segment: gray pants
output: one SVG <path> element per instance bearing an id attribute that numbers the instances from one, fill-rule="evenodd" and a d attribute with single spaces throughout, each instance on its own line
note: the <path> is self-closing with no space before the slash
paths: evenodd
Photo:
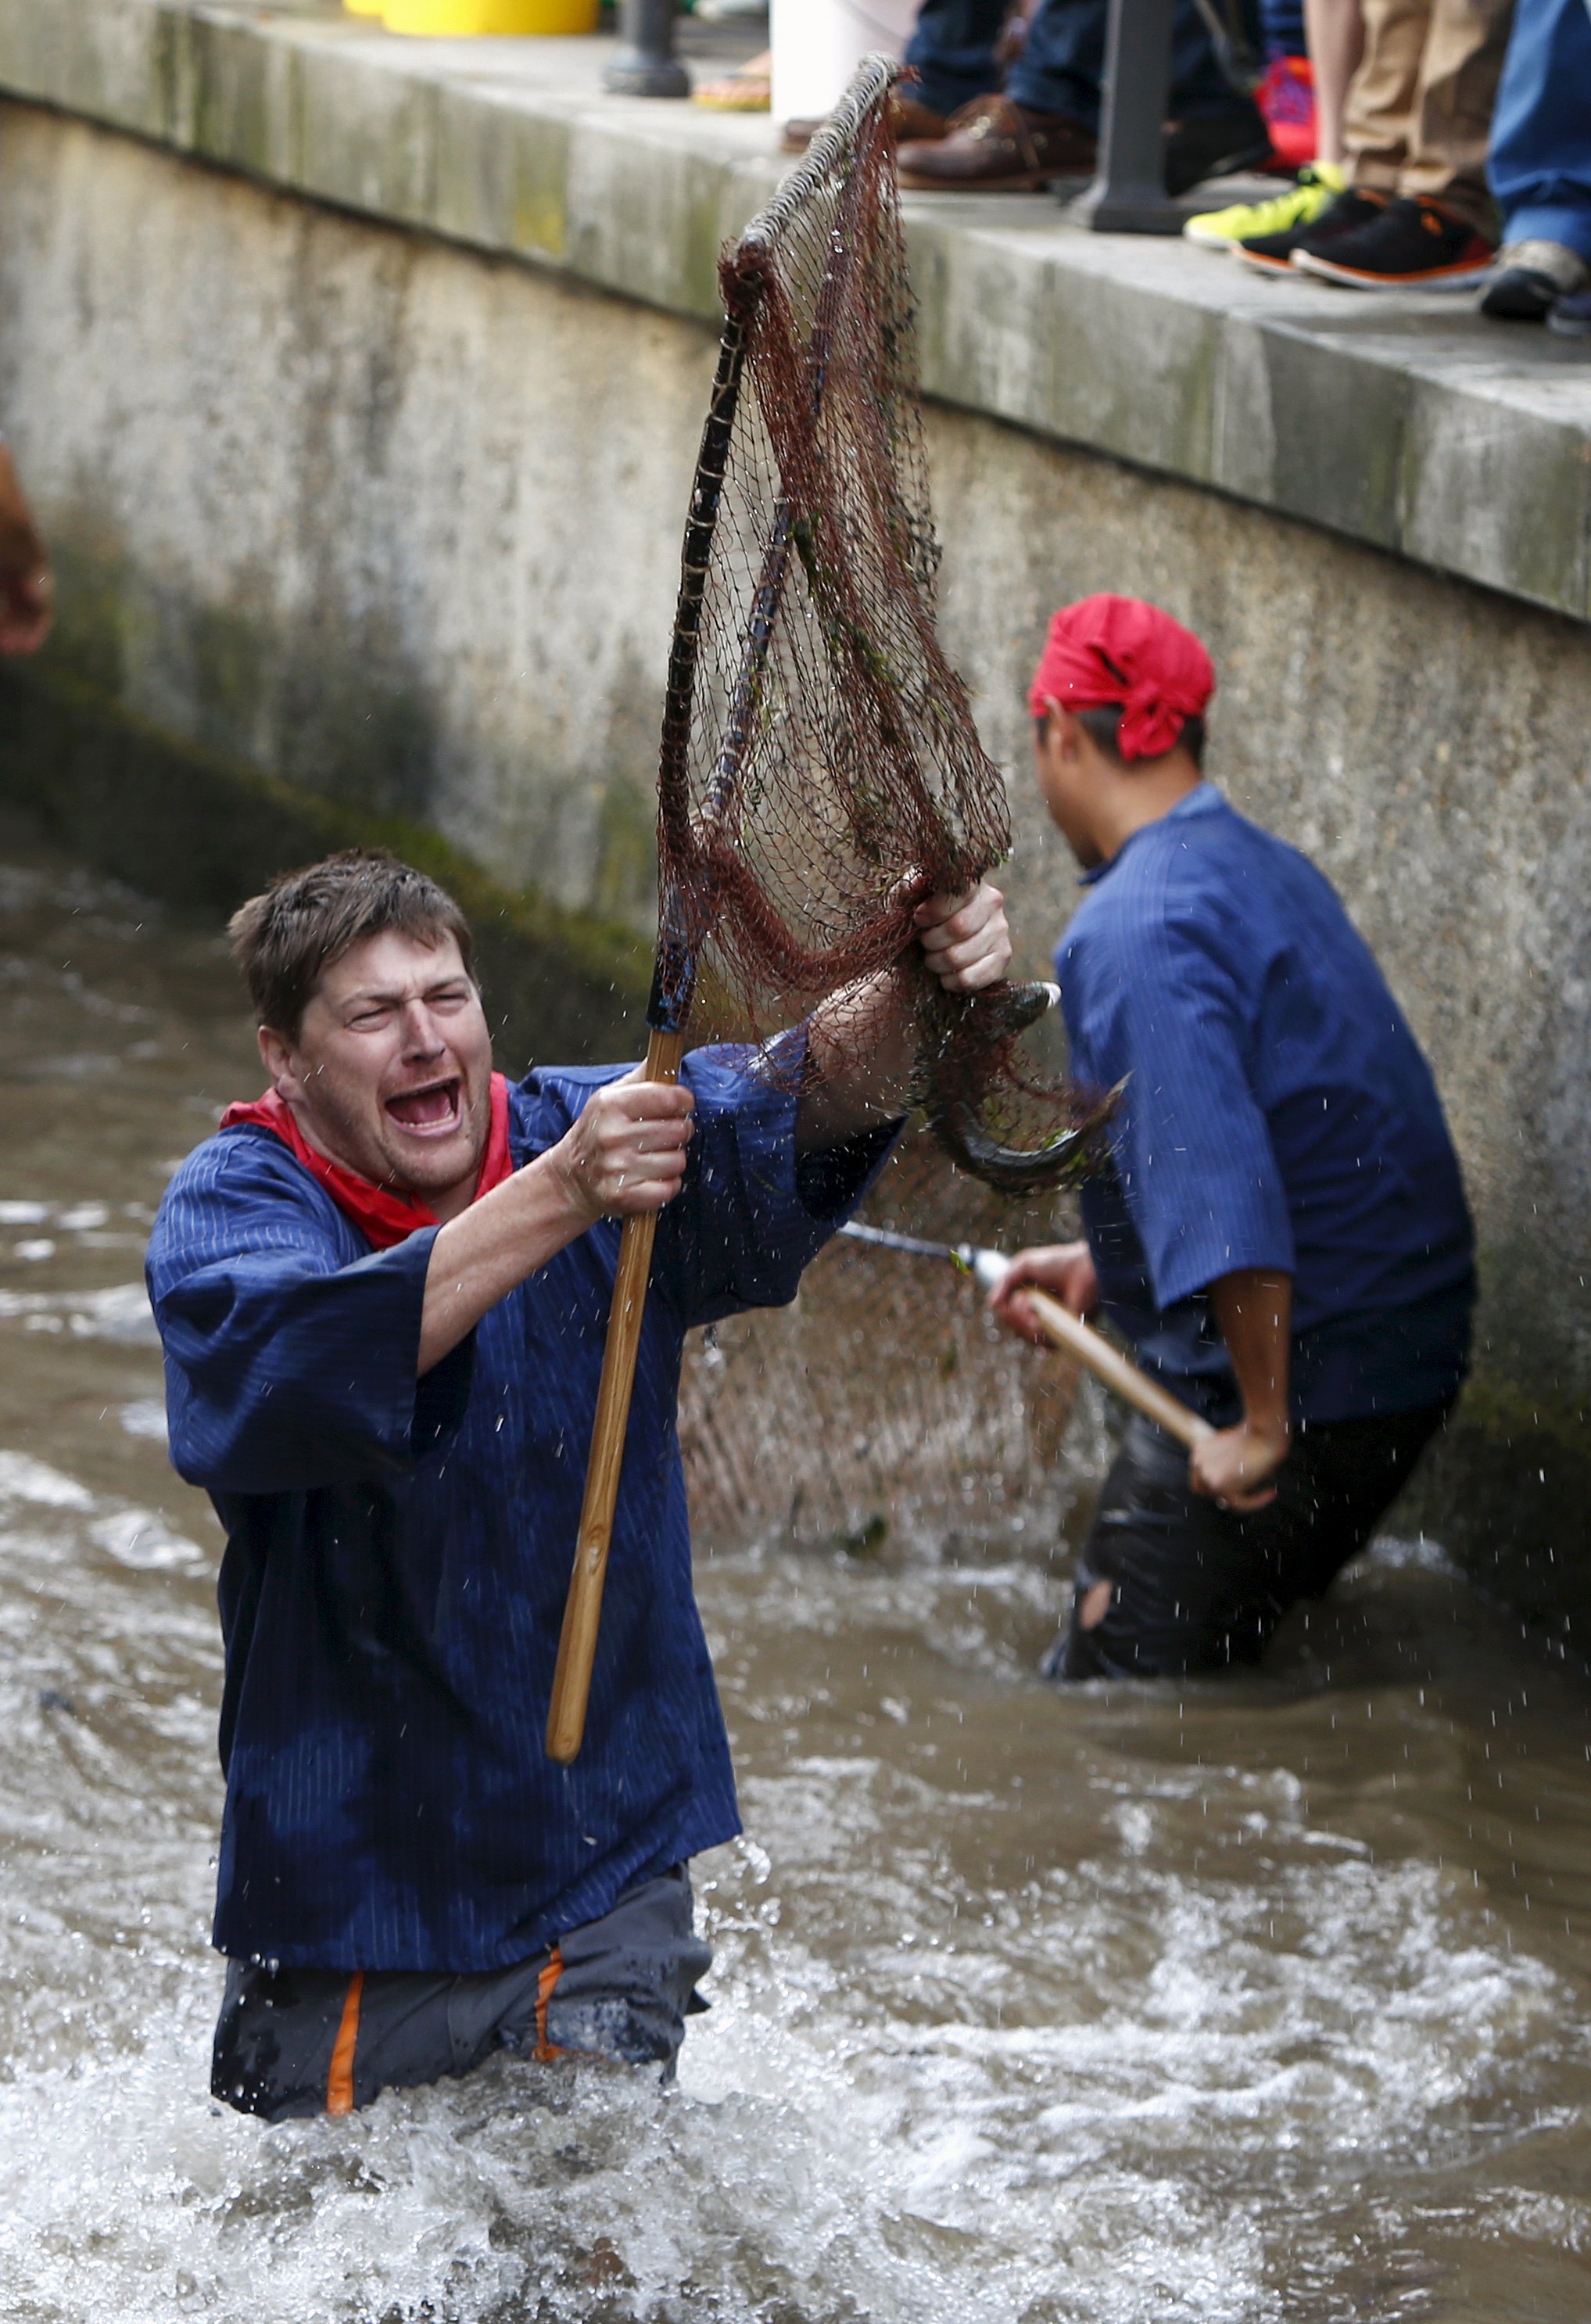
<path id="1" fill-rule="evenodd" d="M 502 1970 L 472 1973 L 277 1968 L 231 1960 L 213 2052 L 212 2094 L 238 2109 L 274 2121 L 365 2107 L 385 2088 L 406 2088 L 469 2072 L 499 2048 L 538 2060 L 577 2052 L 673 2073 L 687 2016 L 707 2007 L 694 1987 L 712 1964 L 712 1950 L 694 1932 L 693 1899 L 686 1867 L 680 1865 L 625 1892 L 608 1915 L 564 1935 L 541 1953 Z"/>

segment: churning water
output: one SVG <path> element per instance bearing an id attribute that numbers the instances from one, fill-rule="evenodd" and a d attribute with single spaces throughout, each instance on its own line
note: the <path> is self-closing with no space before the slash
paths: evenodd
<path id="1" fill-rule="evenodd" d="M 701 1580 L 742 1776 L 748 1838 L 697 1866 L 718 1962 L 672 2092 L 609 2071 L 503 2065 L 345 2119 L 266 2128 L 211 2103 L 206 2066 L 220 1971 L 206 1943 L 216 1823 L 214 1522 L 164 1467 L 157 1351 L 138 1283 L 142 1240 L 166 1171 L 256 1072 L 218 945 L 14 840 L 1 890 L 7 1136 L 0 1213 L 0 2313 L 9 2324 L 385 2324 L 385 2319 L 718 2319 L 771 2324 L 1200 2324 L 1410 2319 L 1583 2322 L 1591 2310 L 1591 1881 L 1587 1702 L 1430 1550 L 1384 1545 L 1283 1640 L 1258 1680 L 1051 1692 L 1031 1675 L 1062 1602 L 1063 1553 L 1008 1525 L 997 1539 L 926 1538 L 870 1555 L 756 1545 L 707 1561 Z"/>

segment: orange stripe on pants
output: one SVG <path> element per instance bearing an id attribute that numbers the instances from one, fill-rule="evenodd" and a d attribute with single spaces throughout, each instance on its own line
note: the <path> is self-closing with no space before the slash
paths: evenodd
<path id="1" fill-rule="evenodd" d="M 548 2043 L 547 2036 L 547 2019 L 548 2004 L 564 1966 L 559 1947 L 555 1943 L 547 1962 L 539 1971 L 537 2012 L 538 2045 L 534 2054 L 538 2061 L 548 2061 L 562 2054 L 561 2051 Z"/>
<path id="2" fill-rule="evenodd" d="M 354 2067 L 363 1977 L 363 1971 L 352 1975 L 331 2059 L 326 2089 L 326 2112 L 334 2116 L 345 2115 L 354 2109 Z"/>

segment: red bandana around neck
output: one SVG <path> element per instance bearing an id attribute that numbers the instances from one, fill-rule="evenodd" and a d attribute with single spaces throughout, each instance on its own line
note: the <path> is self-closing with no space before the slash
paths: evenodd
<path id="1" fill-rule="evenodd" d="M 393 1247 L 418 1229 L 439 1223 L 429 1207 L 381 1187 L 332 1161 L 307 1144 L 292 1111 L 273 1089 L 256 1101 L 234 1103 L 224 1111 L 219 1127 L 223 1130 L 242 1125 L 262 1126 L 277 1135 L 377 1250 Z M 491 1127 L 473 1200 L 491 1191 L 513 1174 L 509 1135 L 508 1081 L 496 1072 L 491 1077 Z"/>
<path id="2" fill-rule="evenodd" d="M 1033 716 L 1043 719 L 1050 698 L 1072 710 L 1123 704 L 1118 745 L 1126 760 L 1156 756 L 1174 747 L 1188 716 L 1201 715 L 1216 687 L 1211 659 L 1195 635 L 1159 608 L 1135 598 L 1098 593 L 1056 612 L 1028 696 Z"/>

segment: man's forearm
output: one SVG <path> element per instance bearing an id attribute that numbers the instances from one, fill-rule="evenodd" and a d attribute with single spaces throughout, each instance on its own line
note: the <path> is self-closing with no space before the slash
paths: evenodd
<path id="1" fill-rule="evenodd" d="M 803 1153 L 833 1144 L 887 1120 L 905 1109 L 914 1054 L 912 977 L 898 966 L 832 994 L 808 1021 L 808 1079 L 797 1109 L 796 1148 Z M 937 895 L 923 900 L 913 913 L 913 925 L 926 968 L 946 991 L 969 994 L 989 990 L 1005 975 L 1010 960 L 1010 940 L 1000 893 L 982 881 L 960 896 Z"/>
<path id="2" fill-rule="evenodd" d="M 456 1346 L 492 1306 L 584 1231 L 592 1221 L 575 1207 L 550 1157 L 543 1154 L 442 1227 L 434 1242 L 425 1285 L 418 1370 L 423 1376 Z"/>
<path id="3" fill-rule="evenodd" d="M 1213 1281 L 1209 1287 L 1209 1299 L 1228 1350 L 1243 1403 L 1245 1420 L 1252 1426 L 1283 1434 L 1288 1430 L 1292 1278 L 1289 1275 L 1265 1269 L 1237 1269 Z"/>
<path id="4" fill-rule="evenodd" d="M 905 1109 L 914 1054 L 911 980 L 903 969 L 891 969 L 830 996 L 807 1020 L 807 1074 L 797 1106 L 796 1130 L 797 1151 L 805 1153 L 840 1142 L 879 1124 Z"/>

